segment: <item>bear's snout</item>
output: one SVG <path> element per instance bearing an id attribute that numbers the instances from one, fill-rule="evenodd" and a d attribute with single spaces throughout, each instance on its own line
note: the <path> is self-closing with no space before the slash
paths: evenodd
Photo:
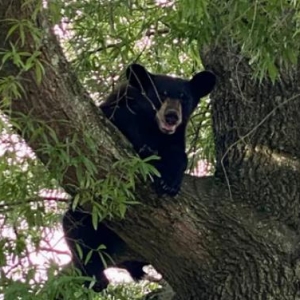
<path id="1" fill-rule="evenodd" d="M 181 123 L 182 122 L 182 118 L 181 114 L 182 112 L 181 105 L 180 101 L 172 99 L 172 100 L 168 98 L 163 103 L 160 109 L 157 111 L 156 118 L 160 131 L 165 134 L 174 134 L 177 128 Z"/>
<path id="2" fill-rule="evenodd" d="M 175 125 L 177 124 L 179 120 L 179 115 L 178 117 L 177 111 L 173 110 L 170 110 L 166 112 L 164 118 L 165 118 L 165 122 L 169 125 Z"/>

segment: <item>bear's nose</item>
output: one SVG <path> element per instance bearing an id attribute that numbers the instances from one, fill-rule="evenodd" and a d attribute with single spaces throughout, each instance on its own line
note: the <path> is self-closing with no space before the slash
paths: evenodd
<path id="1" fill-rule="evenodd" d="M 170 111 L 166 113 L 165 116 L 165 122 L 169 125 L 174 125 L 178 122 L 179 118 L 177 112 L 173 111 Z"/>

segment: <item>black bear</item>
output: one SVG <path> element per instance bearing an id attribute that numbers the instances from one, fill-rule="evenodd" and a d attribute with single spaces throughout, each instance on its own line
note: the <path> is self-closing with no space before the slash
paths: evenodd
<path id="1" fill-rule="evenodd" d="M 109 96 L 107 100 L 101 105 L 101 108 L 107 118 L 109 118 L 128 139 L 140 157 L 144 158 L 154 154 L 158 155 L 161 159 L 153 163 L 162 176 L 154 178 L 154 184 L 156 189 L 159 194 L 167 194 L 174 197 L 179 191 L 183 176 L 187 166 L 187 156 L 185 152 L 185 134 L 186 126 L 191 115 L 197 106 L 201 97 L 205 96 L 211 92 L 215 84 L 216 79 L 213 73 L 206 71 L 201 72 L 195 75 L 190 81 L 163 75 L 152 74 L 146 70 L 143 66 L 137 64 L 133 64 L 126 70 L 127 82 Z"/>
<path id="2" fill-rule="evenodd" d="M 190 80 L 149 73 L 143 66 L 134 63 L 126 69 L 127 81 L 114 91 L 100 107 L 103 112 L 129 140 L 140 157 L 144 158 L 154 154 L 158 155 L 161 159 L 152 162 L 162 176 L 154 178 L 154 185 L 158 194 L 167 194 L 173 197 L 179 192 L 184 173 L 187 167 L 187 156 L 185 152 L 185 134 L 186 126 L 191 115 L 199 103 L 200 98 L 210 93 L 215 85 L 216 79 L 213 73 L 204 71 L 197 74 Z M 103 273 L 105 267 L 99 254 L 96 250 L 102 244 L 106 246 L 105 252 L 112 257 L 119 255 L 128 250 L 128 245 L 116 234 L 103 223 L 99 224 L 96 231 L 93 226 L 90 214 L 79 207 L 74 211 L 70 208 L 64 216 L 63 221 L 63 227 L 67 243 L 72 253 L 74 265 L 85 275 L 95 278 L 97 282 L 93 289 L 99 291 L 106 287 L 108 283 Z M 126 261 L 120 265 L 126 268 L 135 280 L 144 276 L 143 267 L 149 263 L 142 260 Z M 87 263 L 84 262 L 91 249 L 95 250 Z M 76 242 L 81 246 L 82 256 L 77 253 Z"/>

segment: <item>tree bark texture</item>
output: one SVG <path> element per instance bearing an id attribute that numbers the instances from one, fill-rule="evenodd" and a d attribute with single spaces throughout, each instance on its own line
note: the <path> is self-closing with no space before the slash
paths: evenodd
<path id="1" fill-rule="evenodd" d="M 300 273 L 298 220 L 299 200 L 299 144 L 300 114 L 298 93 L 299 69 L 282 71 L 280 80 L 273 84 L 266 80 L 259 84 L 251 78 L 252 72 L 246 60 L 232 47 L 220 48 L 210 45 L 201 53 L 206 66 L 218 75 L 218 85 L 212 96 L 212 112 L 217 156 L 216 173 L 214 177 L 199 178 L 190 176 L 185 177 L 180 195 L 175 198 L 164 197 L 158 198 L 149 186 L 136 186 L 136 198 L 141 204 L 130 207 L 123 221 L 112 220 L 108 223 L 128 244 L 132 250 L 149 262 L 160 272 L 173 288 L 178 300 L 229 300 L 236 299 L 267 300 L 289 300 L 300 299 L 299 288 Z M 19 124 L 26 141 L 35 151 L 40 160 L 54 173 L 60 162 L 41 149 L 45 139 L 34 134 L 42 120 L 57 134 L 57 141 L 46 131 L 48 143 L 54 147 L 59 143 L 65 144 L 76 134 L 77 139 L 73 140 L 85 156 L 97 166 L 97 178 L 105 178 L 113 162 L 126 157 L 131 153 L 130 147 L 113 126 L 102 117 L 70 68 L 55 37 L 48 27 L 44 18 L 40 15 L 38 23 L 44 33 L 43 42 L 40 48 L 46 73 L 40 86 L 35 82 L 33 72 L 22 73 L 22 84 L 26 92 L 23 97 L 12 101 L 12 120 L 21 122 L 20 112 L 36 122 L 30 128 L 27 123 Z M 19 0 L 1 0 L 0 5 L 0 20 L 12 18 L 18 19 L 29 18 L 32 12 L 29 7 L 21 10 Z M 78 153 L 70 150 L 70 162 L 59 181 L 68 192 L 71 185 L 78 186 L 78 176 L 72 162 Z M 13 35 L 5 40 L 10 23 L 0 22 L 0 49 L 8 49 L 17 36 Z M 15 75 L 19 71 L 9 60 L 0 71 L 0 77 Z M 88 139 L 96 140 L 95 151 L 89 146 Z M 29 36 L 23 50 L 32 49 Z"/>
<path id="2" fill-rule="evenodd" d="M 298 228 L 299 224 L 299 179 L 300 119 L 300 105 L 299 101 L 300 91 L 299 84 L 300 74 L 299 65 L 289 69 L 280 68 L 279 78 L 273 85 L 270 80 L 264 79 L 261 83 L 252 78 L 253 72 L 249 66 L 248 61 L 241 56 L 236 48 L 228 46 L 216 47 L 203 51 L 204 62 L 213 69 L 219 79 L 219 84 L 213 97 L 213 118 L 217 157 L 217 175 L 225 180 L 229 185 L 243 193 L 243 198 L 247 199 L 256 209 L 284 222 L 285 224 Z"/>

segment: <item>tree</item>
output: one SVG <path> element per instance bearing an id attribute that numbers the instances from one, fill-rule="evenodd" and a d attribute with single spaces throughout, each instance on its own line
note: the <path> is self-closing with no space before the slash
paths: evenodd
<path id="1" fill-rule="evenodd" d="M 299 2 L 257 1 L 253 3 L 241 1 L 227 1 L 221 4 L 216 1 L 183 0 L 176 3 L 165 1 L 163 6 L 149 5 L 142 1 L 128 1 L 126 10 L 133 21 L 146 9 L 149 14 L 142 29 L 153 23 L 146 35 L 156 35 L 160 41 L 177 38 L 183 49 L 198 47 L 203 65 L 218 75 L 218 85 L 211 97 L 212 124 L 215 147 L 215 175 L 207 177 L 186 176 L 180 196 L 174 199 L 166 197 L 157 198 L 149 186 L 141 185 L 139 177 L 135 182 L 134 197 L 143 204 L 128 207 L 125 219 L 105 220 L 130 246 L 132 255 L 141 255 L 155 266 L 176 292 L 176 299 L 295 299 L 299 298 L 299 218 L 299 110 Z M 0 71 L 3 110 L 8 111 L 11 121 L 52 175 L 67 192 L 100 193 L 97 184 L 108 178 L 123 177 L 124 164 L 120 163 L 109 173 L 109 165 L 132 156 L 130 146 L 97 110 L 65 58 L 58 42 L 50 28 L 49 19 L 60 6 L 48 7 L 48 11 L 30 2 L 4 1 L 0 4 L 2 64 Z M 96 63 L 93 54 L 110 49 L 116 53 L 116 64 L 110 62 L 114 77 L 119 56 L 136 60 L 126 40 L 116 40 L 118 44 L 103 42 L 103 47 L 91 49 L 88 58 L 74 46 L 72 55 L 80 54 L 80 62 Z M 124 9 L 122 2 L 98 1 L 98 8 L 109 11 L 105 17 L 107 31 L 116 33 L 124 18 L 117 25 L 114 11 Z M 64 7 L 66 14 L 75 11 L 74 6 L 82 10 L 87 22 L 96 23 L 95 3 L 83 4 L 68 2 Z M 91 47 L 92 41 L 85 34 L 82 26 L 81 38 Z M 72 18 L 77 26 L 83 14 L 79 14 Z M 126 190 L 119 195 L 123 200 Z M 164 72 L 170 71 L 162 64 Z M 115 206 L 123 211 L 125 206 Z M 132 182 L 126 176 L 124 182 Z M 139 35 L 132 34 L 133 40 Z M 177 64 L 175 56 L 172 63 Z"/>

